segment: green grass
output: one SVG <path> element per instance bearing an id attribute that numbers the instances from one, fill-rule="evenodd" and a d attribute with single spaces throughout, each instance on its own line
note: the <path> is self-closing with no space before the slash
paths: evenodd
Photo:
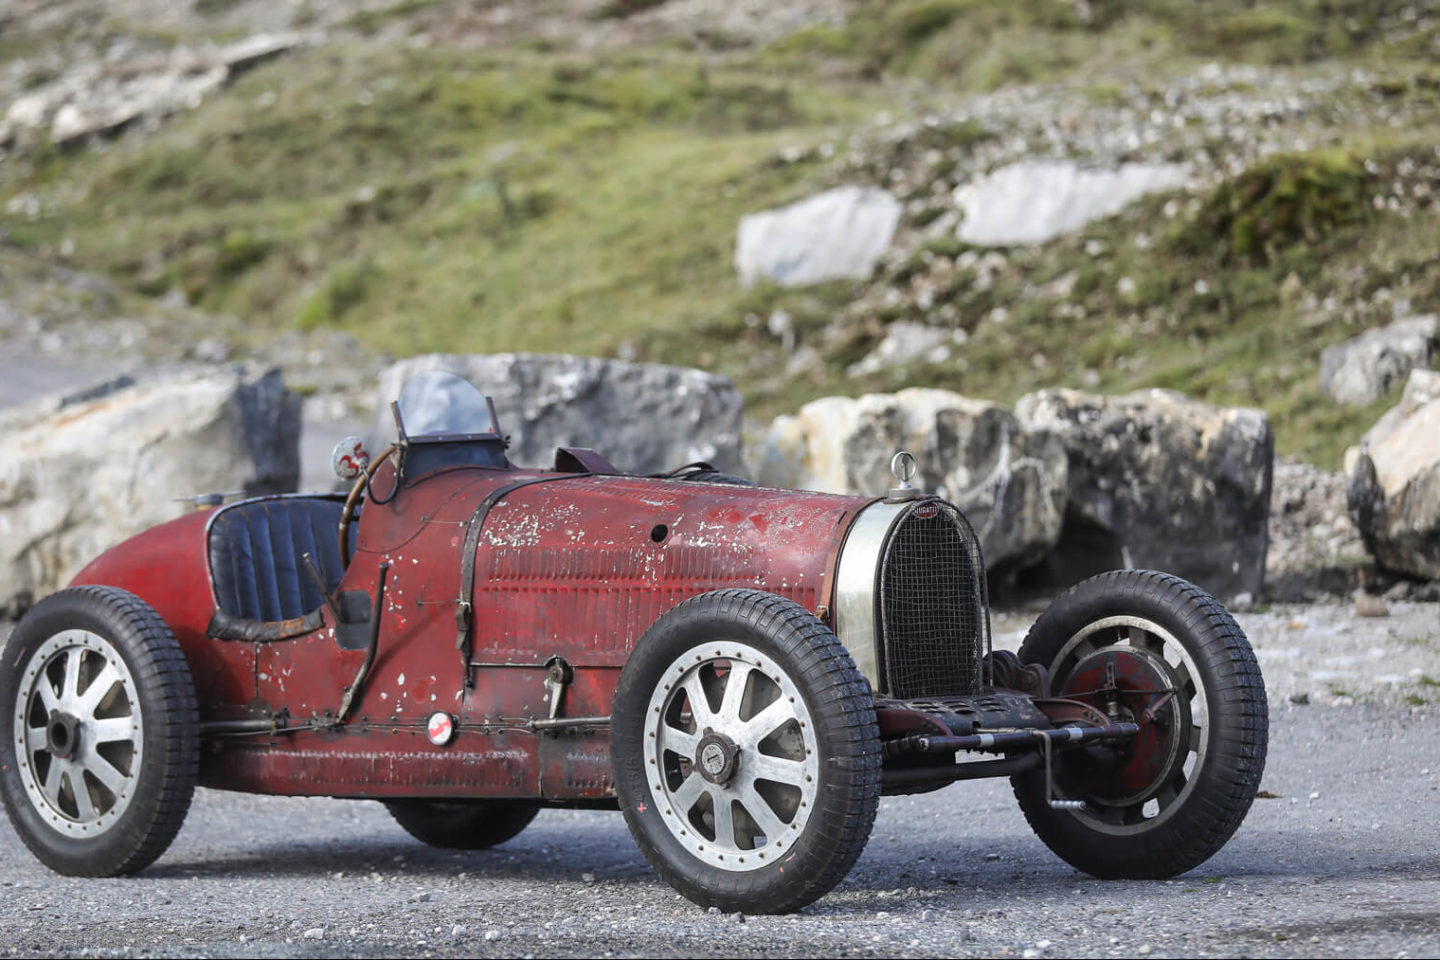
<path id="1" fill-rule="evenodd" d="M 0 166 L 0 207 L 23 192 L 45 198 L 46 216 L 6 218 L 6 242 L 43 257 L 69 238 L 75 266 L 112 275 L 128 297 L 182 290 L 202 310 L 240 318 L 258 340 L 288 329 L 343 328 L 383 352 L 559 350 L 702 366 L 733 377 L 757 419 L 788 412 L 816 396 L 932 385 L 1010 403 L 1032 390 L 1065 385 L 1110 393 L 1168 386 L 1216 403 L 1268 410 L 1282 451 L 1331 468 L 1394 398 L 1357 410 L 1324 400 L 1316 382 L 1320 350 L 1388 318 L 1380 289 L 1425 311 L 1440 308 L 1440 215 L 1376 212 L 1371 203 L 1404 158 L 1431 164 L 1440 110 L 1440 72 L 1424 62 L 1432 36 L 1416 29 L 1384 44 L 1404 5 L 1388 0 L 1222 0 L 1202 7 L 1183 0 L 1090 0 L 1089 8 L 1047 0 L 861 0 L 847 27 L 810 26 L 757 50 L 713 50 L 702 40 L 594 53 L 519 42 L 501 50 L 396 48 L 363 37 L 446 13 L 434 0 L 404 0 L 355 16 L 350 37 L 260 66 L 198 111 L 102 151 L 39 149 Z M 853 378 L 846 373 L 898 319 L 936 322 L 939 313 L 883 304 L 868 282 L 838 282 L 804 290 L 740 289 L 731 262 L 739 216 L 834 184 L 850 135 L 882 110 L 897 118 L 919 117 L 969 91 L 1063 79 L 1104 105 L 1132 101 L 1135 91 L 1214 59 L 1274 64 L 1337 62 L 1374 69 L 1373 96 L 1414 108 L 1394 131 L 1343 130 L 1321 150 L 1267 158 L 1200 199 L 1197 212 L 1166 218 L 1164 195 L 1040 249 L 1014 250 L 986 291 L 973 269 L 958 269 L 937 291 L 936 306 L 970 337 L 948 360 Z M 904 149 L 938 154 L 937 177 L 1001 132 L 970 122 L 921 130 Z M 781 308 L 791 315 L 801 345 L 819 350 L 818 366 L 793 371 L 764 321 Z M 959 240 L 941 237 L 878 282 L 902 287 L 934 258 L 966 255 Z M 851 180 L 881 177 L 893 158 L 880 153 Z M 618 0 L 597 12 L 624 18 L 650 2 Z M 0 61 L 24 51 L 0 34 Z M 790 147 L 803 148 L 798 163 L 778 159 Z M 1063 278 L 1069 295 L 1042 292 Z M 836 145 L 833 161 L 812 148 Z"/>
<path id="2" fill-rule="evenodd" d="M 1214 189 L 1197 215 L 1172 234 L 1170 241 L 1181 251 L 1196 256 L 1215 250 L 1221 263 L 1250 266 L 1277 262 L 1289 249 L 1312 250 L 1328 233 L 1369 219 L 1376 179 L 1366 170 L 1363 159 L 1345 151 L 1318 151 L 1309 153 L 1271 156 Z"/>
<path id="3" fill-rule="evenodd" d="M 1424 59 L 1435 34 L 1435 27 L 1398 31 L 1402 39 L 1396 42 L 1394 26 L 1406 24 L 1406 0 L 1222 0 L 1198 5 L 1190 0 L 1091 0 L 1085 5 L 1053 0 L 1013 0 L 1004 4 L 978 0 L 860 0 L 845 28 L 814 26 L 776 42 L 773 54 L 800 62 L 821 57 L 844 63 L 867 75 L 905 75 L 960 89 L 991 89 L 1012 84 L 1101 75 L 1124 75 L 1142 80 L 1189 70 L 1212 60 L 1278 65 L 1301 65 L 1340 57 L 1382 64 L 1403 57 Z"/>
<path id="4" fill-rule="evenodd" d="M 395 50 L 364 45 L 332 48 L 261 67 L 216 101 L 143 143 L 131 142 L 103 156 L 43 153 L 4 178 L 1 197 L 24 189 L 64 193 L 57 215 L 15 227 L 11 241 L 36 249 L 74 238 L 77 262 L 105 270 L 129 287 L 154 295 L 178 287 L 203 309 L 242 316 L 258 330 L 343 325 L 375 346 L 392 351 L 522 349 L 607 353 L 660 327 L 681 328 L 729 315 L 741 298 L 731 267 L 734 224 L 748 210 L 795 198 L 814 186 L 815 164 L 776 162 L 781 146 L 809 143 L 873 110 L 872 92 L 809 86 L 748 69 L 716 67 L 666 51 L 590 57 Z"/>
<path id="5" fill-rule="evenodd" d="M 1318 389 L 1321 350 L 1389 319 L 1389 302 L 1373 299 L 1381 287 L 1422 311 L 1440 305 L 1440 264 L 1430 255 L 1440 237 L 1440 216 L 1430 212 L 1402 215 L 1371 210 L 1371 183 L 1387 183 L 1405 156 L 1428 156 L 1430 147 L 1393 144 L 1367 151 L 1379 173 L 1357 177 L 1366 186 L 1347 185 L 1343 210 L 1333 190 L 1273 186 L 1276 176 L 1307 183 L 1312 165 L 1328 173 L 1340 162 L 1347 178 L 1364 163 L 1326 153 L 1268 160 L 1218 187 L 1196 214 L 1165 218 L 1166 195 L 1149 198 L 1122 215 L 1039 249 L 1014 249 L 989 290 L 980 289 L 975 270 L 958 270 L 937 290 L 936 305 L 952 307 L 970 339 L 942 364 L 915 364 L 853 379 L 844 370 L 878 342 L 888 321 L 935 319 L 913 307 L 844 314 L 856 287 L 798 292 L 772 291 L 751 307 L 759 316 L 783 308 L 795 318 L 802 342 L 829 343 L 825 370 L 806 376 L 787 376 L 777 360 L 757 374 L 755 355 L 773 341 L 760 326 L 732 325 L 698 332 L 707 340 L 746 338 L 751 407 L 763 415 L 784 412 L 827 392 L 891 391 L 910 384 L 934 386 L 1009 403 L 1034 390 L 1062 385 L 1112 394 L 1162 386 L 1221 405 L 1259 407 L 1269 412 L 1280 451 L 1337 470 L 1344 452 L 1397 399 L 1392 395 L 1360 408 L 1335 404 Z M 1241 250 L 1226 242 L 1236 226 L 1214 212 L 1257 182 L 1285 198 L 1257 197 L 1241 211 L 1264 242 Z M 852 319 L 840 341 L 818 335 L 837 313 Z M 899 286 L 924 266 L 919 256 L 884 279 Z M 947 257 L 964 255 L 964 245 L 949 240 L 931 244 L 932 253 Z M 1043 293 L 1047 283 L 1068 277 L 1069 295 Z M 1107 252 L 1098 258 L 1085 251 L 1088 243 L 1099 242 Z M 1009 312 L 1003 323 L 988 319 L 997 306 Z M 688 332 L 685 345 L 696 350 L 695 330 Z M 1329 297 L 1345 308 L 1318 308 Z"/>

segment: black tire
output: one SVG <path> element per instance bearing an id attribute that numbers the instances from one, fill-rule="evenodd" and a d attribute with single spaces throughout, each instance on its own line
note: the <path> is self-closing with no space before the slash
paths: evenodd
<path id="1" fill-rule="evenodd" d="M 1105 712 L 1106 696 L 1096 691 L 1116 677 L 1118 717 L 1141 725 L 1140 737 L 1119 752 L 1103 747 L 1056 755 L 1056 794 L 1087 803 L 1084 810 L 1051 809 L 1042 770 L 1011 778 L 1016 797 L 1035 832 L 1057 855 L 1082 871 L 1107 879 L 1167 878 L 1193 869 L 1216 853 L 1237 830 L 1255 798 L 1266 761 L 1269 713 L 1261 672 L 1244 633 L 1224 607 L 1205 591 L 1182 579 L 1154 571 L 1128 570 L 1107 573 L 1082 582 L 1056 600 L 1035 623 L 1019 651 L 1021 661 L 1042 664 L 1050 672 L 1052 693 L 1085 701 Z M 1173 698 L 1147 691 L 1177 689 Z"/>
<path id="2" fill-rule="evenodd" d="M 793 912 L 824 895 L 850 871 L 869 838 L 879 801 L 881 754 L 870 688 L 835 635 L 799 604 L 758 590 L 730 589 L 697 596 L 668 611 L 643 635 L 622 671 L 612 711 L 611 752 L 620 805 L 633 838 L 658 874 L 680 893 L 701 906 L 758 914 Z M 690 693 L 704 701 L 697 709 Z"/>
<path id="3" fill-rule="evenodd" d="M 437 848 L 464 850 L 488 849 L 511 839 L 521 833 L 537 815 L 539 808 L 537 804 L 520 801 L 498 800 L 439 800 L 407 799 L 384 802 L 386 807 L 400 826 L 415 839 Z"/>
<path id="4" fill-rule="evenodd" d="M 138 872 L 162 854 L 178 833 L 189 807 L 199 770 L 198 708 L 190 671 L 170 628 L 149 605 L 129 592 L 109 587 L 85 586 L 62 590 L 32 607 L 17 626 L 4 649 L 0 675 L 0 793 L 16 833 L 40 860 L 58 873 L 73 876 L 114 876 Z"/>

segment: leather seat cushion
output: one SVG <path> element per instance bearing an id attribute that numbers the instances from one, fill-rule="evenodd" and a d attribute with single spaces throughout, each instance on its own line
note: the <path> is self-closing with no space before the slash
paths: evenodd
<path id="1" fill-rule="evenodd" d="M 343 505 L 338 500 L 316 497 L 291 497 L 242 502 L 223 508 L 211 521 L 208 546 L 211 573 L 220 612 L 250 621 L 273 622 L 298 618 L 321 606 L 324 599 L 304 566 L 302 555 L 311 554 L 328 590 L 333 592 L 340 582 L 342 571 L 336 532 Z"/>

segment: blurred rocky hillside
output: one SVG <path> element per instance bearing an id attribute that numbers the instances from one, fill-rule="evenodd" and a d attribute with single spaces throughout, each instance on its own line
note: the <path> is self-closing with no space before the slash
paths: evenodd
<path id="1" fill-rule="evenodd" d="M 8 400 L 161 367 L 246 361 L 284 367 L 311 424 L 367 421 L 375 374 L 386 361 L 424 353 L 565 353 L 703 368 L 730 378 L 745 399 L 752 465 L 768 454 L 773 419 L 819 399 L 924 387 L 1007 407 L 1046 390 L 1076 390 L 1098 399 L 1163 387 L 1220 410 L 1262 410 L 1280 456 L 1271 513 L 1272 583 L 1303 567 L 1347 589 L 1365 561 L 1343 494 L 1358 468 L 1356 509 L 1383 526 L 1388 502 L 1440 502 L 1424 468 L 1389 468 L 1357 447 L 1414 377 L 1436 367 L 1440 276 L 1440 2 L 1376 0 L 1017 0 L 1006 5 L 969 0 L 398 0 L 13 0 L 0 6 L 0 329 Z"/>

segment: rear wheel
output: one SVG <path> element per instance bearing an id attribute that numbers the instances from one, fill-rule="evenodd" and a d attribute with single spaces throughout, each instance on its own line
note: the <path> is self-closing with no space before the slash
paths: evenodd
<path id="1" fill-rule="evenodd" d="M 1017 800 L 1038 836 L 1058 855 L 1079 869 L 1103 878 L 1165 878 L 1194 868 L 1217 852 L 1237 830 L 1257 792 L 1267 753 L 1268 710 L 1262 677 L 1249 643 L 1229 613 L 1213 597 L 1184 580 L 1158 572 L 1126 570 L 1087 579 L 1056 600 L 1035 623 L 1020 650 L 1020 660 L 1047 667 L 1054 695 L 1081 701 L 1116 720 L 1139 724 L 1139 736 L 1119 747 L 1098 746 L 1057 755 L 1055 766 L 1056 793 L 1086 803 L 1079 810 L 1050 808 L 1042 770 L 1012 778 Z"/>
<path id="2" fill-rule="evenodd" d="M 834 634 L 803 608 L 788 600 L 754 590 L 726 590 L 694 597 L 668 612 L 647 631 L 623 670 L 612 713 L 612 754 L 622 810 L 638 846 L 658 873 L 684 896 L 703 906 L 754 913 L 780 913 L 796 910 L 828 892 L 851 868 L 867 842 L 879 800 L 880 752 L 870 690 Z"/>
<path id="3" fill-rule="evenodd" d="M 80 876 L 110 876 L 136 872 L 155 860 L 172 842 L 188 810 L 199 770 L 198 711 L 192 681 L 181 649 L 165 622 L 140 598 L 112 587 L 86 586 L 64 590 L 41 601 L 19 622 L 4 651 L 0 682 L 0 791 L 15 831 L 38 858 L 59 873 Z"/>
<path id="4" fill-rule="evenodd" d="M 536 804 L 519 801 L 495 800 L 466 800 L 450 801 L 409 799 L 385 802 L 386 807 L 400 826 L 416 839 L 431 846 L 450 849 L 473 850 L 486 849 L 511 839 L 523 831 L 536 816 L 539 809 Z"/>

